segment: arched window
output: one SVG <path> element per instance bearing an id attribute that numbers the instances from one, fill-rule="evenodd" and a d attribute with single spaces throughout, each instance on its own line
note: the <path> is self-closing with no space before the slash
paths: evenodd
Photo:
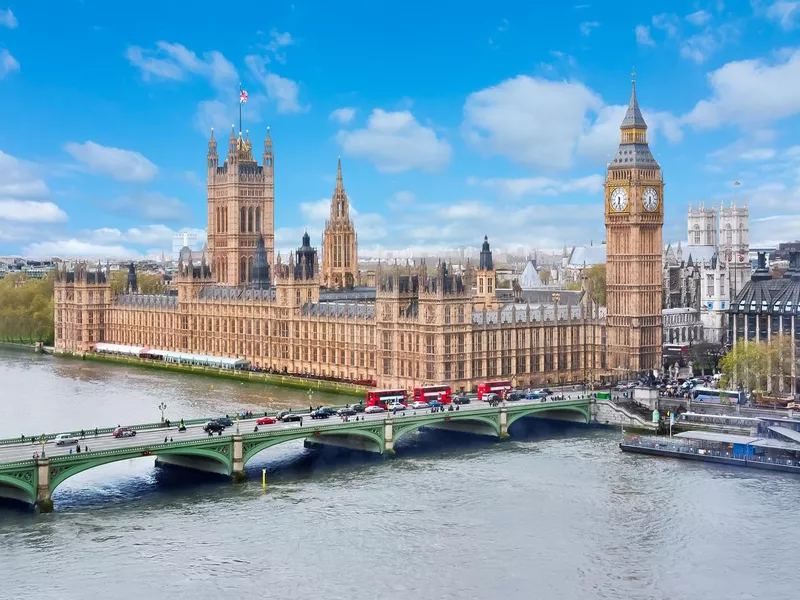
<path id="1" fill-rule="evenodd" d="M 240 262 L 240 282 L 243 283 L 247 281 L 247 257 L 241 257 Z"/>
<path id="2" fill-rule="evenodd" d="M 248 232 L 251 233 L 253 232 L 253 209 L 251 206 L 248 210 Z"/>
<path id="3" fill-rule="evenodd" d="M 248 263 L 247 261 L 248 269 L 248 281 L 252 281 L 253 277 L 253 268 L 254 258 L 252 257 L 248 257 Z"/>
<path id="4" fill-rule="evenodd" d="M 240 210 L 240 233 L 244 233 L 246 230 L 246 210 L 243 206 Z"/>
<path id="5" fill-rule="evenodd" d="M 255 232 L 260 233 L 261 231 L 261 211 L 260 207 L 257 207 L 255 211 Z"/>
<path id="6" fill-rule="evenodd" d="M 701 243 L 701 238 L 700 227 L 699 225 L 695 225 L 694 230 L 694 239 L 693 241 L 694 245 L 700 245 Z"/>
<path id="7" fill-rule="evenodd" d="M 222 210 L 222 231 L 223 233 L 227 233 L 228 229 L 228 211 L 227 207 L 223 207 Z"/>
<path id="8" fill-rule="evenodd" d="M 216 221 L 215 231 L 220 234 L 221 218 L 221 212 L 219 207 L 216 207 L 215 212 L 215 223 Z"/>
<path id="9" fill-rule="evenodd" d="M 732 242 L 732 229 L 730 224 L 728 222 L 725 227 L 725 243 L 727 244 L 731 244 Z"/>

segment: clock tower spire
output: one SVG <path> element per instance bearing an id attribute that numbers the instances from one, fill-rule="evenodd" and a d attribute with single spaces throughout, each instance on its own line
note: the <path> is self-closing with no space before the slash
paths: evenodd
<path id="1" fill-rule="evenodd" d="M 662 275 L 663 181 L 660 167 L 650 151 L 647 141 L 647 126 L 638 104 L 634 71 L 629 105 L 620 127 L 620 143 L 613 160 L 609 163 L 605 185 L 605 218 L 607 245 L 607 365 L 621 377 L 629 378 L 643 371 L 662 368 Z"/>

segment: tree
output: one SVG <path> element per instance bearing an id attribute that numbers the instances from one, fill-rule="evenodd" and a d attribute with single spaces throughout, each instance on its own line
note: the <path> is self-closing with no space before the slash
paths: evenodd
<path id="1" fill-rule="evenodd" d="M 792 360 L 792 340 L 790 336 L 778 335 L 768 341 L 740 341 L 720 360 L 719 365 L 722 371 L 722 378 L 721 383 L 723 387 L 741 385 L 744 389 L 756 392 L 787 390 L 792 386 L 785 387 L 781 384 L 791 374 Z"/>
<path id="2" fill-rule="evenodd" d="M 701 341 L 696 343 L 692 343 L 689 350 L 689 359 L 692 363 L 693 369 L 698 370 L 704 375 L 707 370 L 712 372 L 718 363 L 722 350 L 720 345 L 705 341 Z"/>
<path id="3" fill-rule="evenodd" d="M 42 279 L 32 279 L 22 275 L 10 275 L 0 280 L 0 339 L 18 342 L 53 342 L 54 331 L 53 273 Z"/>
<path id="4" fill-rule="evenodd" d="M 538 272 L 541 281 L 544 285 L 548 285 L 551 279 L 551 273 L 550 269 L 545 268 L 541 268 Z"/>
<path id="5" fill-rule="evenodd" d="M 137 274 L 137 283 L 140 293 L 145 294 L 162 294 L 166 292 L 167 288 L 162 275 L 158 274 L 141 273 L 143 274 Z M 110 284 L 113 295 L 123 293 L 127 290 L 128 280 L 128 269 L 121 269 L 111 273 Z"/>
<path id="6" fill-rule="evenodd" d="M 580 291 L 582 288 L 581 284 L 577 282 L 568 282 L 566 285 L 566 289 L 572 291 Z"/>
<path id="7" fill-rule="evenodd" d="M 606 266 L 603 264 L 591 266 L 584 272 L 588 280 L 589 292 L 592 300 L 599 305 L 606 306 Z"/>

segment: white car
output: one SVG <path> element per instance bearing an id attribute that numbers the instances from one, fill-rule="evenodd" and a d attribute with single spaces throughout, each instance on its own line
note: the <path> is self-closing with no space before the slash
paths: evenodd
<path id="1" fill-rule="evenodd" d="M 401 411 L 406 410 L 407 406 L 406 405 L 399 402 L 392 402 L 392 403 L 388 405 L 388 410 L 393 411 Z"/>
<path id="2" fill-rule="evenodd" d="M 385 409 L 379 406 L 369 406 L 365 408 L 364 412 L 367 414 L 372 414 L 385 412 Z"/>
<path id="3" fill-rule="evenodd" d="M 430 406 L 427 402 L 421 401 L 416 401 L 410 406 L 414 409 L 423 409 L 430 408 Z"/>
<path id="4" fill-rule="evenodd" d="M 79 439 L 69 434 L 58 434 L 54 439 L 55 444 L 59 446 L 64 445 L 70 445 L 79 443 Z"/>

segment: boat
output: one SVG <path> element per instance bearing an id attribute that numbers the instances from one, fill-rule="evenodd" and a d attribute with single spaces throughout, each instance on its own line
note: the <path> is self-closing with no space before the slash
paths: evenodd
<path id="1" fill-rule="evenodd" d="M 691 460 L 767 470 L 800 474 L 800 443 L 770 437 L 753 435 L 741 435 L 694 430 L 680 433 L 670 437 L 633 436 L 620 442 L 619 447 L 624 452 Z"/>

